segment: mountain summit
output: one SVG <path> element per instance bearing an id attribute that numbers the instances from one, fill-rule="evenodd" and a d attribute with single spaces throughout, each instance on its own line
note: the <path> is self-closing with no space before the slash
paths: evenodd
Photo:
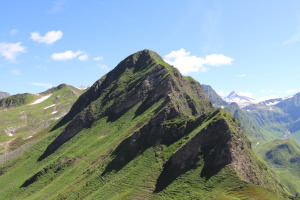
<path id="1" fill-rule="evenodd" d="M 255 104 L 259 102 L 258 101 L 250 97 L 244 95 L 240 93 L 238 93 L 234 91 L 232 92 L 228 95 L 228 96 L 224 98 L 225 101 L 229 103 L 233 103 L 233 102 L 238 104 L 241 108 L 245 107 L 251 104 Z"/>
<path id="2" fill-rule="evenodd" d="M 9 173 L 18 174 L 17 181 L 10 176 L 9 180 L 18 185 L 15 192 L 1 185 L 1 177 L 8 178 L 9 174 L 0 177 L 0 187 L 8 197 L 19 197 L 23 199 L 30 198 L 33 194 L 36 198 L 73 199 L 189 199 L 194 199 L 215 197 L 220 198 L 237 198 L 241 194 L 254 199 L 283 199 L 285 194 L 284 187 L 279 183 L 266 164 L 258 159 L 252 151 L 251 144 L 243 132 L 238 121 L 223 109 L 214 109 L 199 83 L 192 78 L 182 76 L 178 70 L 164 61 L 158 54 L 149 50 L 143 50 L 129 56 L 119 63 L 116 68 L 111 71 L 93 84 L 75 103 L 68 114 L 55 125 L 44 140 L 39 143 L 40 147 L 35 149 L 46 149 L 42 155 L 34 149 L 27 154 L 29 158 L 19 167 L 13 166 L 11 170 L 5 168 Z M 30 177 L 28 174 L 21 176 L 19 170 L 24 170 L 24 166 L 34 170 Z"/>

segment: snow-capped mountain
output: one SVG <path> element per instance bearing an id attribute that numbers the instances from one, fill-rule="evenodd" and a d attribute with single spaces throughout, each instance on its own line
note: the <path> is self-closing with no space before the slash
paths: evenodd
<path id="1" fill-rule="evenodd" d="M 226 102 L 230 103 L 234 102 L 238 104 L 240 108 L 246 107 L 247 106 L 251 104 L 255 104 L 259 102 L 258 101 L 250 97 L 243 95 L 240 93 L 234 91 L 230 93 L 227 97 L 223 98 Z"/>
<path id="2" fill-rule="evenodd" d="M 263 101 L 258 104 L 262 105 L 269 106 L 274 106 L 283 101 L 294 97 L 294 95 L 290 96 L 282 98 L 271 99 Z"/>

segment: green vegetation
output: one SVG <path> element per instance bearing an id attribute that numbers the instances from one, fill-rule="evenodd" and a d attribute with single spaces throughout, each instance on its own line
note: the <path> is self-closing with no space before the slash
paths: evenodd
<path id="1" fill-rule="evenodd" d="M 215 110 L 202 89 L 198 83 L 192 79 L 181 76 L 178 70 L 167 64 L 155 52 L 144 50 L 128 57 L 123 61 L 112 71 L 96 82 L 87 92 L 80 96 L 69 112 L 64 118 L 44 129 L 39 140 L 19 156 L 0 165 L 0 199 L 200 199 L 284 199 L 291 198 L 285 188 L 277 179 L 266 164 L 255 155 L 251 148 L 250 142 L 241 130 L 240 125 L 234 116 L 222 109 Z M 54 100 L 49 98 L 40 104 L 40 108 L 45 108 L 47 101 Z"/>
<path id="2" fill-rule="evenodd" d="M 259 153 L 264 156 L 264 158 L 266 161 L 279 176 L 282 182 L 286 184 L 290 189 L 292 193 L 298 196 L 300 195 L 299 190 L 300 192 L 300 181 L 298 177 L 300 176 L 300 149 L 296 142 L 290 139 L 280 140 L 278 139 L 266 144 L 265 144 L 258 149 Z"/>
<path id="3" fill-rule="evenodd" d="M 26 143 L 31 143 L 41 136 L 35 135 L 43 129 L 46 128 L 68 112 L 73 104 L 82 92 L 74 87 L 63 84 L 55 88 L 46 91 L 38 95 L 26 94 L 16 95 L 0 100 L 4 105 L 0 109 L 0 155 L 11 152 Z M 32 104 L 35 100 L 51 94 L 53 94 L 47 99 L 37 104 Z"/>

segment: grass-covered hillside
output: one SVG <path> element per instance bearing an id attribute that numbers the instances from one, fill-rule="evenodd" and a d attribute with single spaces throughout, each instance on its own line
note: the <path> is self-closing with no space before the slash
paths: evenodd
<path id="1" fill-rule="evenodd" d="M 280 175 L 280 179 L 289 187 L 294 194 L 300 197 L 300 178 L 299 180 L 300 174 L 300 148 L 296 142 L 292 140 L 288 139 L 280 140 L 278 139 L 266 144 L 262 146 L 258 149 L 260 153 L 264 156 L 264 158 L 271 167 L 276 173 Z"/>
<path id="2" fill-rule="evenodd" d="M 250 143 L 236 118 L 223 109 L 214 109 L 211 103 L 198 82 L 189 77 L 183 77 L 178 70 L 164 62 L 162 58 L 154 52 L 147 50 L 143 50 L 124 59 L 116 68 L 100 79 L 86 92 L 80 96 L 67 115 L 50 127 L 48 132 L 37 142 L 16 158 L 4 163 L 0 167 L 0 199 L 293 199 L 285 185 L 280 182 L 263 160 L 258 157 L 253 151 Z"/>
<path id="3" fill-rule="evenodd" d="M 50 125 L 65 115 L 70 109 L 73 104 L 82 93 L 82 91 L 68 85 L 63 84 L 56 87 L 36 95 L 34 94 L 17 94 L 0 100 L 0 152 L 1 158 L 6 157 L 10 157 L 8 153 L 12 152 L 24 144 L 33 142 L 40 137 L 37 133 Z"/>

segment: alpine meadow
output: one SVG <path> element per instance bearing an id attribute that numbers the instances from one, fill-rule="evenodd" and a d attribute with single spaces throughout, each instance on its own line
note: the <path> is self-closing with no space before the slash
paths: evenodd
<path id="1" fill-rule="evenodd" d="M 51 0 L 38 2 L 13 0 L 0 2 L 0 16 L 3 20 L 0 39 L 0 200 L 73 200 L 77 199 L 96 200 L 154 200 L 158 199 L 193 200 L 295 200 L 300 199 L 300 118 L 299 47 L 300 2 L 293 0 L 287 2 L 277 1 L 196 1 L 192 0 L 182 1 L 115 1 Z"/>

